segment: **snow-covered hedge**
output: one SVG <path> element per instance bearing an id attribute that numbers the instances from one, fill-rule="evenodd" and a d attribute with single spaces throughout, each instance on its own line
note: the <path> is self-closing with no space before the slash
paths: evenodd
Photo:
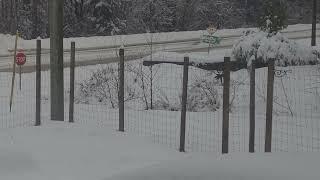
<path id="1" fill-rule="evenodd" d="M 304 65 L 309 64 L 316 64 L 319 59 L 319 52 L 315 49 L 309 46 L 305 46 L 301 45 L 296 42 L 285 37 L 281 33 L 273 34 L 273 35 L 266 32 L 261 31 L 257 32 L 251 31 L 246 31 L 238 42 L 234 45 L 233 49 L 232 54 L 236 60 L 247 62 L 249 66 L 253 59 L 257 62 L 266 62 L 270 59 L 275 59 L 277 67 L 278 66 Z"/>

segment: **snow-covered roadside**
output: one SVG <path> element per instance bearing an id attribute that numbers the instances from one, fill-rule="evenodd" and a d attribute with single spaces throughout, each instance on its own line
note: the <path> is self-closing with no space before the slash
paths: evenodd
<path id="1" fill-rule="evenodd" d="M 124 44 L 126 45 L 138 43 L 144 43 L 149 42 L 152 36 L 154 43 L 164 41 L 179 41 L 189 39 L 199 39 L 202 34 L 207 34 L 206 30 L 201 30 L 199 31 L 191 31 L 177 32 L 161 33 L 157 33 L 152 35 L 148 34 L 135 34 L 129 35 L 107 36 L 84 37 L 74 38 L 64 38 L 64 46 L 66 49 L 70 47 L 70 42 L 73 41 L 77 42 L 77 48 L 88 48 L 115 45 L 115 46 Z M 8 54 L 8 49 L 12 49 L 14 46 L 14 41 L 15 37 L 10 35 L 0 34 L 0 54 Z M 242 28 L 236 29 L 226 29 L 218 30 L 215 35 L 222 37 L 238 36 L 242 35 L 243 31 L 248 30 L 248 28 Z M 289 32 L 301 31 L 311 29 L 311 24 L 297 24 L 295 25 L 290 25 L 287 29 L 283 30 L 284 33 Z M 34 49 L 35 45 L 35 40 L 19 40 L 18 48 L 25 49 Z M 48 49 L 50 45 L 50 39 L 42 39 L 42 48 Z M 252 30 L 256 30 L 256 28 L 249 28 Z"/>
<path id="2" fill-rule="evenodd" d="M 19 180 L 17 179 L 31 180 L 101 180 L 114 175 L 153 165 L 165 161 L 183 158 L 185 155 L 181 154 L 174 150 L 170 150 L 154 144 L 141 137 L 136 137 L 132 135 L 123 134 L 107 128 L 98 128 L 82 127 L 78 125 L 74 125 L 62 123 L 50 123 L 38 128 L 34 127 L 30 128 L 2 129 L 0 133 L 0 179 L 7 180 Z"/>

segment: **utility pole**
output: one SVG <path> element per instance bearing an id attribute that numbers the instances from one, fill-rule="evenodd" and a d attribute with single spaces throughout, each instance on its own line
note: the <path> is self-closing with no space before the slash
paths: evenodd
<path id="1" fill-rule="evenodd" d="M 50 43 L 50 87 L 51 109 L 51 120 L 60 121 L 64 121 L 64 90 L 63 61 L 63 10 L 64 0 L 49 0 L 49 19 Z"/>
<path id="2" fill-rule="evenodd" d="M 311 44 L 312 46 L 316 46 L 316 31 L 317 15 L 317 0 L 313 0 L 313 13 L 312 28 L 312 39 Z"/>
<path id="3" fill-rule="evenodd" d="M 40 35 L 39 33 L 38 26 L 39 26 L 38 19 L 38 12 L 39 0 L 32 0 L 32 11 L 33 21 L 33 25 L 32 38 L 35 39 Z"/>
<path id="4" fill-rule="evenodd" d="M 18 26 L 19 22 L 18 21 L 18 3 L 20 3 L 16 1 L 18 0 L 15 0 L 14 2 L 15 16 L 14 14 L 15 18 L 15 28 L 17 33 L 19 28 Z"/>
<path id="5" fill-rule="evenodd" d="M 246 24 L 248 27 L 249 21 L 249 16 L 250 14 L 248 6 L 248 0 L 245 0 L 245 9 L 246 17 L 245 18 Z"/>

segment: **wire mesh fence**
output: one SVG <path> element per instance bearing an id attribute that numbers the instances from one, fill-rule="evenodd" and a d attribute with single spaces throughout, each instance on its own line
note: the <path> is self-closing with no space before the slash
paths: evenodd
<path id="1" fill-rule="evenodd" d="M 125 73 L 124 99 L 125 105 L 124 117 L 125 131 L 150 138 L 156 143 L 163 144 L 171 148 L 179 149 L 180 138 L 181 108 L 183 66 L 172 64 L 159 64 L 152 66 L 143 66 L 144 59 L 133 61 L 126 61 L 124 69 Z M 318 65 L 310 66 L 276 67 L 275 74 L 273 103 L 272 152 L 320 152 L 320 97 L 319 93 L 320 89 L 320 69 Z M 223 72 L 202 70 L 198 68 L 190 66 L 188 84 L 185 149 L 190 152 L 221 152 L 222 147 L 223 97 Z M 75 68 L 75 105 L 74 118 L 76 123 L 88 126 L 102 127 L 110 127 L 115 130 L 119 130 L 119 103 L 118 99 L 119 83 L 119 63 L 115 63 L 87 66 L 79 66 Z M 35 103 L 36 99 L 35 88 L 35 72 L 31 70 L 22 73 L 21 91 L 19 87 L 19 76 L 16 77 L 12 112 L 9 111 L 9 106 L 12 72 L 0 72 L 0 101 L 1 105 L 0 116 L 1 128 L 9 128 L 33 126 L 35 121 Z M 249 152 L 250 75 L 247 69 L 231 72 L 230 86 L 229 133 L 229 152 Z M 266 128 L 267 74 L 267 68 L 260 68 L 256 70 L 255 103 L 255 152 L 264 152 Z M 42 74 L 41 87 L 41 104 L 42 114 L 41 119 L 45 120 L 50 119 L 50 71 L 44 70 Z M 64 76 L 65 121 L 69 120 L 70 69 L 65 67 Z M 76 56 L 76 62 L 82 57 Z M 50 60 L 42 58 L 43 62 Z"/>
<path id="2" fill-rule="evenodd" d="M 1 108 L 0 113 L 0 128 L 17 128 L 34 126 L 36 119 L 36 67 L 35 56 L 31 55 L 27 55 L 27 61 L 26 66 L 21 66 L 21 84 L 20 82 L 19 67 L 17 67 L 16 72 L 13 89 L 12 106 L 12 111 L 10 111 L 10 98 L 12 86 L 12 82 L 13 72 L 10 72 L 6 69 L 0 72 L 0 102 Z M 41 74 L 41 110 L 42 108 L 41 119 L 44 120 L 48 120 L 50 115 L 50 75 L 49 71 L 44 68 Z M 42 62 L 49 62 L 49 58 L 42 57 Z"/>
<path id="3" fill-rule="evenodd" d="M 0 93 L 1 91 L 0 99 L 0 103 L 1 107 L 0 112 L 0 116 L 1 128 L 6 128 L 25 127 L 30 126 L 34 122 L 35 116 L 34 110 L 35 102 L 35 95 L 34 91 L 35 82 L 35 78 L 30 79 L 27 83 L 23 83 L 20 90 L 19 84 L 19 80 L 17 81 L 18 77 L 14 83 L 15 87 L 13 94 L 13 103 L 12 108 L 10 113 L 10 101 L 11 87 L 12 73 L 6 72 L 1 72 L 0 79 Z M 25 79 L 29 79 L 33 74 L 22 74 L 22 81 L 25 81 Z"/>
<path id="4" fill-rule="evenodd" d="M 276 77 L 275 80 L 274 111 L 273 115 L 274 119 L 273 137 L 274 145 L 274 151 L 287 152 L 319 152 L 319 133 L 320 129 L 319 122 L 319 93 L 318 80 L 320 71 L 319 70 L 319 66 L 297 66 L 293 67 L 281 68 L 278 67 L 275 73 Z"/>
<path id="5" fill-rule="evenodd" d="M 142 60 L 135 62 L 130 62 L 126 64 L 127 71 L 126 72 L 127 76 L 125 82 L 128 93 L 127 96 L 132 96 L 127 98 L 126 97 L 125 108 L 125 129 L 130 132 L 136 133 L 139 135 L 151 137 L 154 142 L 167 145 L 170 147 L 178 147 L 179 141 L 180 115 L 179 111 L 180 109 L 180 102 L 179 95 L 181 92 L 181 80 L 182 74 L 180 74 L 181 70 L 181 66 L 169 65 L 161 66 L 161 65 L 150 67 L 146 67 L 142 65 Z"/>
<path id="6" fill-rule="evenodd" d="M 117 96 L 118 90 L 117 86 L 118 80 L 117 64 L 112 64 L 110 65 L 102 65 L 90 66 L 76 67 L 75 74 L 76 74 L 75 81 L 75 115 L 74 113 L 75 122 L 87 125 L 99 127 L 111 127 L 115 129 L 118 127 L 119 118 L 118 115 L 118 103 Z"/>

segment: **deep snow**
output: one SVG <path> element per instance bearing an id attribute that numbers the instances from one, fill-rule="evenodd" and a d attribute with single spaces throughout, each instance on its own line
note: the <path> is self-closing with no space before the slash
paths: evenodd
<path id="1" fill-rule="evenodd" d="M 213 154 L 181 153 L 153 144 L 149 140 L 124 133 L 120 133 L 107 128 L 97 128 L 72 124 L 48 122 L 41 127 L 22 128 L 10 129 L 2 129 L 0 133 L 0 178 L 4 180 L 17 180 L 21 179 L 30 180 L 133 180 L 214 180 L 315 180 L 320 179 L 319 167 L 320 163 L 320 159 L 317 153 L 300 153 L 246 154 L 217 155 Z"/>
<path id="2" fill-rule="evenodd" d="M 184 154 L 180 154 L 176 151 L 167 149 L 154 144 L 143 138 L 117 132 L 107 128 L 99 128 L 87 127 L 62 123 L 49 123 L 40 127 L 9 129 L 2 129 L 0 132 L 0 179 L 7 180 L 17 180 L 19 179 L 32 180 L 101 180 L 120 173 L 131 171 L 135 169 L 147 167 L 165 161 L 183 158 Z"/>
<path id="3" fill-rule="evenodd" d="M 314 180 L 319 179 L 320 175 L 318 171 L 320 157 L 315 153 L 302 154 L 278 153 L 272 154 L 255 154 L 251 155 L 247 154 L 235 154 L 224 156 L 203 155 L 203 154 L 192 155 L 181 160 L 171 161 L 140 169 L 127 173 L 120 174 L 108 179 L 109 180 L 196 180 L 269 180 Z"/>

